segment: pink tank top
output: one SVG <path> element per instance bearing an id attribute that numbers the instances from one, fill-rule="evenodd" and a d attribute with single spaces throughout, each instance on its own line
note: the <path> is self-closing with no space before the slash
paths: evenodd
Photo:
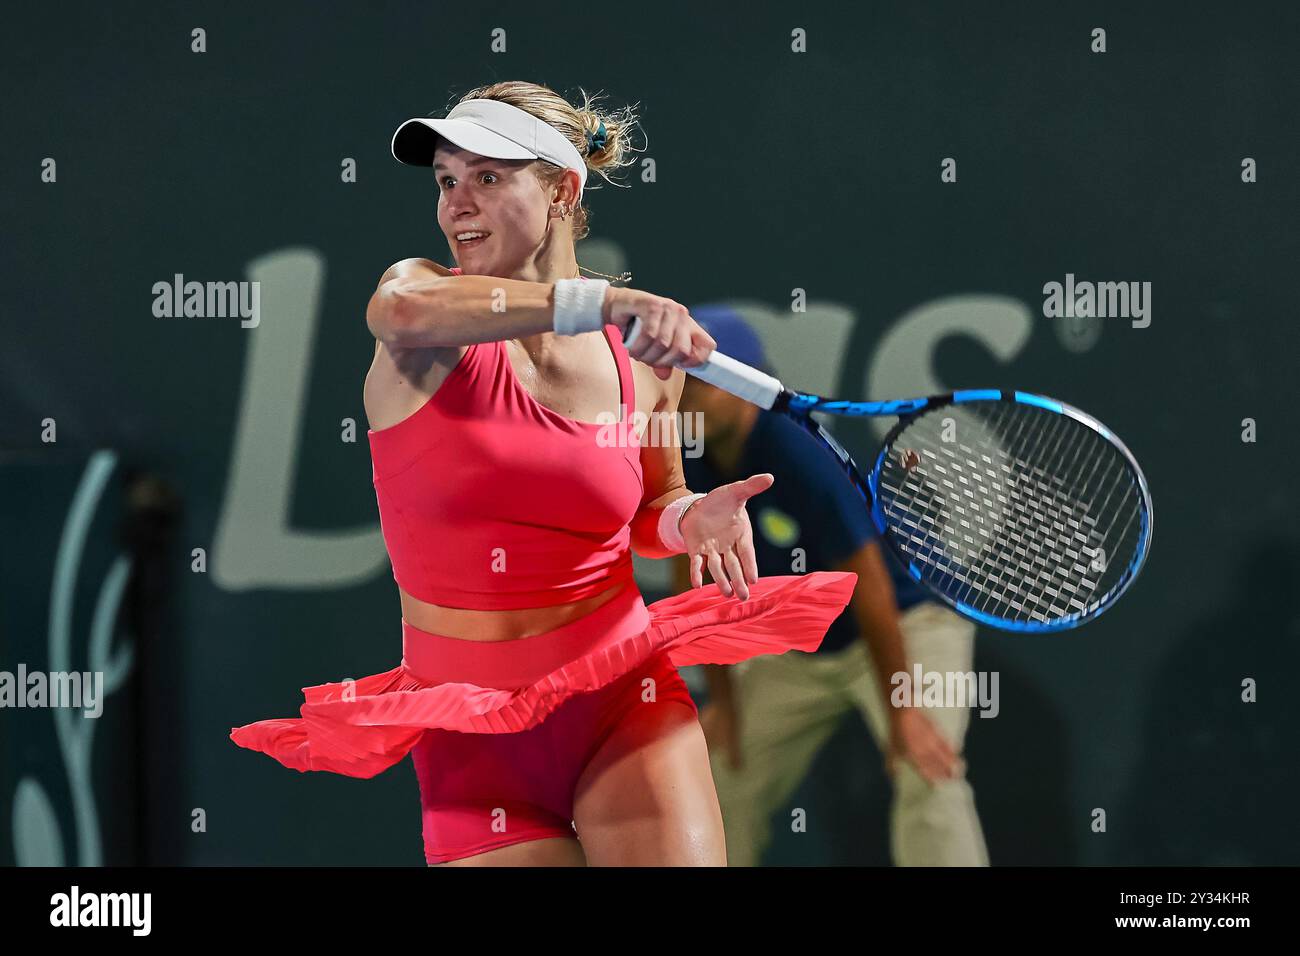
<path id="1" fill-rule="evenodd" d="M 577 422 L 541 405 L 518 382 L 503 341 L 471 344 L 441 386 L 417 412 L 392 426 L 368 433 L 381 526 L 396 581 L 405 592 L 424 602 L 459 608 L 506 609 L 549 606 L 583 599 L 633 578 L 629 524 L 640 505 L 644 489 L 637 433 L 628 415 L 636 409 L 631 363 L 615 325 L 602 329 L 619 372 L 620 420 L 606 424 Z"/>

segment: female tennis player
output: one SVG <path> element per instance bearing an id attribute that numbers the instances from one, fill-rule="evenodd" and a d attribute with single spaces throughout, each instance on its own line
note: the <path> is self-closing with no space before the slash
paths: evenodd
<path id="1" fill-rule="evenodd" d="M 467 93 L 444 119 L 411 119 L 397 129 L 391 148 L 399 162 L 433 168 L 438 222 L 459 267 L 448 270 L 426 259 L 404 259 L 384 273 L 366 314 L 377 344 L 363 391 L 379 516 L 402 607 L 401 665 L 365 678 L 306 687 L 299 718 L 261 721 L 231 730 L 236 744 L 267 753 L 288 767 L 369 778 L 411 754 L 420 788 L 426 861 L 479 865 L 726 865 L 723 829 L 703 732 L 677 667 L 816 648 L 853 593 L 857 575 L 845 571 L 759 578 L 745 501 L 771 485 L 772 475 L 756 475 L 700 495 L 685 488 L 678 441 L 647 443 L 636 426 L 653 414 L 674 417 L 687 365 L 706 360 L 715 343 L 673 299 L 579 276 L 574 244 L 588 233 L 583 193 L 591 169 L 603 175 L 628 163 L 634 113 L 597 113 L 589 95 L 579 109 L 545 86 L 505 81 Z M 692 590 L 647 606 L 633 578 L 631 550 L 648 557 L 690 554 Z M 621 331 L 638 315 L 646 331 L 628 352 Z M 703 585 L 705 563 L 716 583 Z"/>

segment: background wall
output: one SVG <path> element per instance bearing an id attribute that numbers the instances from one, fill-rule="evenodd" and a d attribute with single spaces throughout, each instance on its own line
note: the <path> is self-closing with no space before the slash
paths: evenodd
<path id="1" fill-rule="evenodd" d="M 0 860 L 217 864 L 421 864 L 419 797 L 409 760 L 371 781 L 292 772 L 227 740 L 230 726 L 296 712 L 299 687 L 388 669 L 400 658 L 399 608 L 378 529 L 360 389 L 374 348 L 362 315 L 379 274 L 400 257 L 452 260 L 436 224 L 433 179 L 390 159 L 389 138 L 402 119 L 443 112 L 467 89 L 504 78 L 608 92 L 609 106 L 638 101 L 649 144 L 626 189 L 589 190 L 593 237 L 577 246 L 580 263 L 689 304 L 733 302 L 760 326 L 781 375 L 809 390 L 883 399 L 956 386 L 1015 385 L 1085 407 L 1123 436 L 1145 468 L 1156 505 L 1154 548 L 1142 580 L 1108 616 L 1074 635 L 1030 638 L 981 630 L 975 667 L 1001 672 L 1001 715 L 973 722 L 966 753 L 994 864 L 1300 863 L 1300 834 L 1284 801 L 1300 784 L 1295 745 L 1300 521 L 1293 489 L 1297 168 L 1296 8 L 1288 5 L 923 4 L 751 4 L 740 14 L 695 5 L 568 9 L 431 4 L 76 4 L 10 12 L 0 45 L 4 65 L 0 269 L 0 588 L 0 669 L 44 668 L 63 645 L 79 668 L 118 656 L 118 682 L 91 743 L 58 730 L 51 712 L 0 710 Z M 851 717 L 791 804 L 810 808 L 811 833 L 779 835 L 768 863 L 885 863 L 887 787 L 865 728 Z M 1151 322 L 1045 319 L 1043 285 L 1078 280 L 1151 282 Z M 261 320 L 154 317 L 152 287 L 179 274 L 189 281 L 261 281 Z M 647 600 L 666 594 L 667 568 L 637 561 Z M 872 448 L 869 424 L 835 423 L 856 456 Z M 1258 681 L 1258 703 L 1241 702 L 1244 679 Z M 1090 831 L 1093 809 L 1107 810 L 1107 833 Z M 806 290 L 807 313 L 790 312 L 794 289 Z M 1256 160 L 1257 182 L 1242 182 L 1243 158 Z M 957 182 L 940 181 L 947 157 L 956 159 Z"/>

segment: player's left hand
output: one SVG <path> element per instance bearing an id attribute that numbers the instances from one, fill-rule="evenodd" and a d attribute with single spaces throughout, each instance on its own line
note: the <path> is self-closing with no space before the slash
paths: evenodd
<path id="1" fill-rule="evenodd" d="M 761 473 L 742 480 L 719 486 L 691 505 L 682 517 L 680 526 L 689 560 L 691 587 L 702 587 L 702 567 L 706 564 L 721 593 L 728 597 L 736 596 L 743 601 L 749 598 L 749 586 L 757 583 L 759 576 L 746 504 L 749 498 L 770 488 L 775 480 L 771 473 Z"/>

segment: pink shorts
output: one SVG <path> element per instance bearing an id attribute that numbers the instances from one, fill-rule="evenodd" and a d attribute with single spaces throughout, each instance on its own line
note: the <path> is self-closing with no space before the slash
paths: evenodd
<path id="1" fill-rule="evenodd" d="M 422 797 L 424 837 L 428 862 L 441 862 L 544 836 L 571 836 L 574 791 L 585 767 L 618 727 L 653 707 L 694 706 L 675 668 L 700 664 L 731 664 L 763 654 L 816 650 L 831 622 L 847 607 L 857 580 L 852 572 L 811 572 L 758 579 L 745 602 L 722 596 L 713 584 L 646 604 L 632 583 L 588 615 L 547 633 L 508 641 L 482 642 L 431 634 L 402 623 L 402 664 L 373 675 L 305 687 L 298 717 L 265 719 L 230 729 L 230 737 L 238 746 L 268 754 L 288 768 L 370 778 L 413 755 Z"/>
<path id="2" fill-rule="evenodd" d="M 686 706 L 694 716 L 697 710 L 684 682 L 665 654 L 659 654 L 637 669 L 599 689 L 570 697 L 538 726 L 512 734 L 470 734 L 440 729 L 427 730 L 411 752 L 420 789 L 425 857 L 430 865 L 464 858 L 508 845 L 551 837 L 574 838 L 573 809 L 576 786 L 585 768 L 617 728 L 654 708 Z M 492 684 L 486 668 L 476 683 Z M 522 639 L 546 641 L 549 634 Z"/>

